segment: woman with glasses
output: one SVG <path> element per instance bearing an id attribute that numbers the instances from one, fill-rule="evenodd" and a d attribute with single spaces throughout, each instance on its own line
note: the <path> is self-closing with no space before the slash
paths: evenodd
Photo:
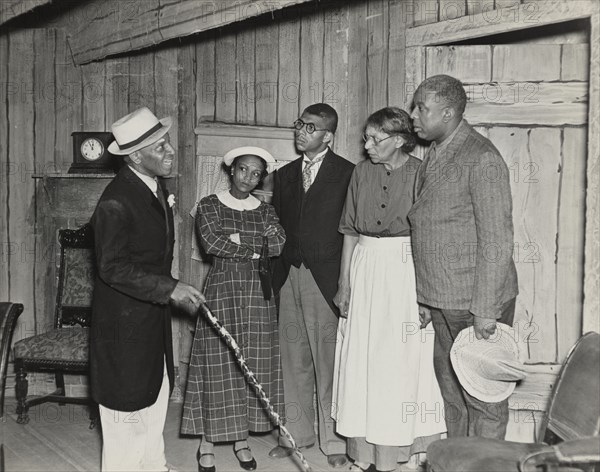
<path id="1" fill-rule="evenodd" d="M 344 237 L 341 271 L 335 301 L 346 320 L 340 320 L 335 379 L 334 403 L 336 407 L 337 431 L 348 438 L 348 454 L 355 462 L 351 471 L 388 471 L 396 469 L 397 463 L 408 461 L 411 455 L 425 451 L 428 443 L 446 429 L 441 409 L 442 402 L 433 367 L 433 328 L 420 330 L 419 309 L 416 299 L 415 273 L 411 253 L 410 231 L 407 214 L 412 204 L 416 171 L 421 161 L 410 154 L 416 144 L 409 115 L 397 107 L 386 107 L 372 114 L 367 121 L 364 134 L 365 148 L 369 159 L 357 165 L 352 176 L 339 228 Z"/>
<path id="2" fill-rule="evenodd" d="M 249 367 L 263 387 L 276 412 L 283 414 L 283 393 L 276 309 L 274 299 L 265 300 L 259 275 L 259 255 L 266 237 L 269 257 L 280 255 L 286 237 L 273 207 L 250 194 L 267 174 L 268 165 L 276 162 L 269 152 L 257 147 L 235 148 L 223 157 L 230 174 L 232 186 L 229 190 L 203 198 L 198 205 L 196 228 L 202 247 L 212 258 L 212 266 L 208 274 L 204 291 L 210 309 L 236 340 Z M 258 466 L 247 444 L 248 431 L 263 432 L 272 430 L 273 426 L 254 389 L 247 384 L 232 352 L 206 320 L 200 317 L 197 322 L 189 368 L 181 430 L 183 434 L 202 435 L 197 457 L 199 472 L 212 472 L 216 470 L 213 446 L 214 442 L 234 442 L 233 451 L 241 467 L 246 470 L 254 470 Z"/>

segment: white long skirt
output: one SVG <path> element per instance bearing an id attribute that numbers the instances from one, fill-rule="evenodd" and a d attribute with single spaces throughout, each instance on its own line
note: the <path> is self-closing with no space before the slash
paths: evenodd
<path id="1" fill-rule="evenodd" d="M 361 235 L 353 253 L 351 265 L 351 296 L 348 318 L 339 322 L 333 396 L 334 406 L 332 415 L 337 422 L 337 432 L 347 437 L 365 437 L 368 442 L 379 445 L 404 446 L 412 444 L 415 438 L 446 432 L 441 394 L 435 377 L 433 362 L 434 330 L 431 324 L 421 330 L 419 321 L 414 268 L 409 237 L 374 238 Z"/>

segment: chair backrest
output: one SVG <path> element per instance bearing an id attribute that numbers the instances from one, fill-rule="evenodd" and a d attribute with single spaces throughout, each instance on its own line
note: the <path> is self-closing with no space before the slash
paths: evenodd
<path id="1" fill-rule="evenodd" d="M 18 303 L 0 302 L 0 421 L 4 416 L 4 391 L 7 373 L 7 369 L 12 338 L 16 323 L 19 316 L 23 311 L 23 305 Z"/>
<path id="2" fill-rule="evenodd" d="M 570 440 L 586 436 L 594 436 L 599 434 L 600 422 L 600 333 L 590 332 L 582 336 L 573 347 L 567 357 L 559 374 L 557 382 L 554 388 L 546 420 L 546 429 L 542 433 L 542 438 L 550 444 L 560 441 Z"/>
<path id="3" fill-rule="evenodd" d="M 92 297 L 96 274 L 96 266 L 94 248 L 94 238 L 92 226 L 87 224 L 78 229 L 67 229 L 59 230 L 60 257 L 59 278 L 56 302 L 55 319 L 55 328 L 66 326 L 80 325 L 90 327 Z"/>

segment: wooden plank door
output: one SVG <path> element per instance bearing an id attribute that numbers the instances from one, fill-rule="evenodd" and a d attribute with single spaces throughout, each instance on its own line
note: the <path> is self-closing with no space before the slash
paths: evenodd
<path id="1" fill-rule="evenodd" d="M 509 167 L 513 200 L 513 219 L 515 231 L 514 256 L 519 278 L 519 292 L 515 322 L 520 339 L 525 344 L 527 362 L 560 362 L 580 335 L 583 305 L 584 224 L 585 220 L 587 105 L 588 99 L 588 64 L 589 44 L 505 44 L 501 45 L 433 46 L 424 48 L 423 64 L 426 77 L 441 73 L 455 76 L 464 83 L 469 100 L 465 118 L 496 145 Z"/>

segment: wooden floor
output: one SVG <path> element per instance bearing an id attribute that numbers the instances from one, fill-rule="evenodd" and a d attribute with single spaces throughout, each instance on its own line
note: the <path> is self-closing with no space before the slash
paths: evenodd
<path id="1" fill-rule="evenodd" d="M 4 445 L 5 467 L 6 472 L 63 472 L 80 471 L 84 472 L 99 471 L 100 463 L 101 440 L 99 428 L 90 431 L 86 408 L 78 405 L 68 405 L 44 404 L 32 409 L 30 413 L 31 421 L 26 425 L 16 424 L 15 403 L 7 399 L 0 438 Z M 181 472 L 197 472 L 195 456 L 199 441 L 194 438 L 183 438 L 179 436 L 179 430 L 182 403 L 170 403 L 165 432 L 166 450 L 167 460 L 174 470 Z M 295 458 L 278 459 L 268 458 L 268 451 L 277 443 L 274 434 L 251 435 L 250 444 L 258 464 L 257 471 L 290 472 L 302 472 L 302 468 Z M 218 472 L 237 472 L 242 471 L 233 454 L 231 444 L 216 446 L 216 464 Z M 313 472 L 332 471 L 318 446 L 304 451 Z M 409 470 L 405 466 L 397 470 Z"/>

